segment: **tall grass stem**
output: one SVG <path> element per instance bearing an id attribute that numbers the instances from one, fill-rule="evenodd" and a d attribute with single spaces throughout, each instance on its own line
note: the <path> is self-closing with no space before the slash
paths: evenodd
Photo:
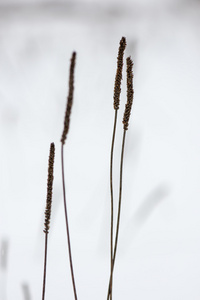
<path id="1" fill-rule="evenodd" d="M 116 109 L 115 108 L 115 113 L 113 131 L 112 142 L 111 147 L 110 164 L 110 185 L 111 203 L 111 222 L 110 239 L 110 261 L 111 259 L 110 267 L 110 271 L 112 274 L 113 258 L 113 217 L 114 213 L 113 196 L 113 158 L 114 146 L 116 129 L 117 119 L 117 114 L 118 110 Z M 112 292 L 110 295 L 110 300 L 112 300 Z M 111 282 L 111 292 L 112 290 L 112 280 Z"/>
<path id="2" fill-rule="evenodd" d="M 79 299 L 77 297 L 77 295 L 75 281 L 73 266 L 72 257 L 71 247 L 70 238 L 69 226 L 68 219 L 67 208 L 66 199 L 65 184 L 64 167 L 64 157 L 63 152 L 64 144 L 62 144 L 61 147 L 61 156 L 62 174 L 62 181 L 63 189 L 64 207 L 65 217 L 66 225 L 67 239 L 68 245 L 68 249 L 70 265 L 71 274 L 72 282 L 73 287 L 74 295 L 75 300 Z"/>
<path id="3" fill-rule="evenodd" d="M 45 294 L 46 280 L 46 274 L 47 258 L 47 253 L 48 237 L 48 233 L 45 233 L 45 247 L 44 262 L 44 270 L 43 281 L 43 285 L 42 300 L 46 299 L 45 298 Z"/>
<path id="4" fill-rule="evenodd" d="M 126 130 L 124 130 L 123 135 L 122 145 L 121 152 L 120 172 L 120 179 L 119 194 L 118 211 L 117 220 L 116 231 L 114 248 L 112 266 L 112 268 L 110 276 L 109 285 L 108 289 L 107 300 L 109 299 L 109 296 L 111 292 L 111 285 L 113 278 L 113 274 L 115 261 L 117 248 L 118 243 L 119 229 L 120 221 L 121 209 L 122 191 L 123 170 L 124 149 L 125 145 Z"/>

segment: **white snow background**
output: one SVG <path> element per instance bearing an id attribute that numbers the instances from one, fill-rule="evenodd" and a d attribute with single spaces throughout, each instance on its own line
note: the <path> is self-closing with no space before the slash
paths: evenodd
<path id="1" fill-rule="evenodd" d="M 195 0 L 175 1 L 169 0 L 97 1 L 25 1 L 0 1 L 0 152 L 0 235 L 1 255 L 0 278 L 0 300 L 28 300 L 41 299 L 43 273 L 44 235 L 43 230 L 49 149 L 50 143 L 54 142 L 56 147 L 52 215 L 48 249 L 46 299 L 51 300 L 73 299 L 73 294 L 69 266 L 62 193 L 60 152 L 60 145 L 68 87 L 69 65 L 72 51 L 77 51 L 77 60 L 75 72 L 75 90 L 70 127 L 65 147 L 65 172 L 68 210 L 73 259 L 78 299 L 106 299 L 110 266 L 110 220 L 109 159 L 114 116 L 113 103 L 113 90 L 119 41 L 123 35 L 128 39 L 125 57 L 131 55 L 134 62 L 134 103 L 125 148 L 121 223 L 114 277 L 113 300 L 200 300 L 200 74 L 200 1 Z M 114 157 L 115 207 L 115 217 L 117 211 L 119 166 L 122 136 L 122 120 L 126 97 L 126 73 L 124 68 L 121 100 Z"/>

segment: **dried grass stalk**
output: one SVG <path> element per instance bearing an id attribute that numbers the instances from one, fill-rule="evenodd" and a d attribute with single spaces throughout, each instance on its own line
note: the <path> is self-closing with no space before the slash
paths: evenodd
<path id="1" fill-rule="evenodd" d="M 133 63 L 130 57 L 128 57 L 126 61 L 127 63 L 127 102 L 125 108 L 123 121 L 124 127 L 123 135 L 121 152 L 120 171 L 120 176 L 119 195 L 118 210 L 117 221 L 116 230 L 115 241 L 113 257 L 112 265 L 112 269 L 110 274 L 110 278 L 108 290 L 107 299 L 108 300 L 109 298 L 112 299 L 112 283 L 113 277 L 114 267 L 116 256 L 118 241 L 119 231 L 120 219 L 121 211 L 122 193 L 122 189 L 123 169 L 123 163 L 124 155 L 125 141 L 126 133 L 128 129 L 129 122 L 131 111 L 133 100 L 134 91 L 133 88 Z"/>
<path id="2" fill-rule="evenodd" d="M 73 102 L 74 82 L 74 73 L 76 57 L 76 52 L 73 52 L 72 54 L 70 67 L 69 82 L 69 90 L 67 104 L 65 115 L 64 123 L 64 127 L 61 139 L 61 157 L 62 175 L 63 195 L 64 207 L 65 219 L 67 236 L 68 250 L 70 266 L 72 282 L 74 295 L 75 300 L 77 300 L 77 294 L 76 289 L 74 272 L 73 268 L 72 255 L 70 238 L 69 221 L 68 223 L 67 205 L 66 198 L 65 185 L 64 164 L 64 146 L 68 131 L 69 131 L 69 127 L 71 110 Z"/>
<path id="3" fill-rule="evenodd" d="M 113 160 L 114 146 L 116 130 L 117 118 L 117 114 L 119 107 L 120 100 L 121 86 L 122 75 L 123 67 L 123 58 L 126 45 L 126 40 L 124 36 L 120 41 L 119 50 L 118 49 L 117 67 L 114 90 L 114 105 L 115 113 L 113 129 L 112 142 L 111 146 L 110 163 L 110 184 L 111 204 L 111 219 L 110 240 L 110 262 L 111 260 L 110 267 L 112 273 L 113 252 L 113 216 L 114 212 L 113 197 Z M 111 300 L 112 300 L 112 294 L 111 292 L 110 299 Z M 112 281 L 111 283 L 111 291 L 112 289 Z"/>
<path id="4" fill-rule="evenodd" d="M 44 264 L 44 268 L 43 283 L 42 300 L 46 299 L 45 298 L 46 277 L 47 257 L 48 234 L 49 233 L 50 223 L 51 213 L 52 201 L 53 181 L 54 177 L 53 175 L 54 167 L 55 147 L 54 143 L 51 143 L 50 148 L 49 160 L 48 165 L 48 170 L 47 189 L 47 195 L 46 202 L 45 217 L 44 230 L 43 230 L 45 234 L 45 245 Z"/>

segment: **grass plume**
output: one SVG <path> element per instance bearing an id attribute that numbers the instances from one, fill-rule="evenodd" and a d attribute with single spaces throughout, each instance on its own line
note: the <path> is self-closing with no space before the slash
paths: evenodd
<path id="1" fill-rule="evenodd" d="M 117 70 L 115 79 L 114 96 L 114 109 L 117 110 L 119 109 L 120 96 L 121 90 L 122 72 L 123 68 L 123 59 L 124 53 L 126 46 L 126 38 L 124 37 L 122 37 L 120 41 L 120 44 L 118 52 L 117 63 Z"/>
<path id="2" fill-rule="evenodd" d="M 126 46 L 126 38 L 122 37 L 120 41 L 117 60 L 117 69 L 115 78 L 114 93 L 114 104 L 113 104 L 115 112 L 113 129 L 112 140 L 111 148 L 110 161 L 110 184 L 111 204 L 111 218 L 110 239 L 110 269 L 112 273 L 113 255 L 113 216 L 114 212 L 113 197 L 113 158 L 114 146 L 116 130 L 117 118 L 117 114 L 119 107 L 120 102 L 121 86 L 122 77 L 123 65 L 123 59 L 124 53 Z M 110 300 L 112 300 L 112 281 L 111 283 L 111 287 Z"/>
<path id="3" fill-rule="evenodd" d="M 67 209 L 66 197 L 65 186 L 64 165 L 64 146 L 68 131 L 69 131 L 70 118 L 73 101 L 74 85 L 74 73 L 76 58 L 76 52 L 73 52 L 72 54 L 70 67 L 69 82 L 69 89 L 67 103 L 64 121 L 64 127 L 61 139 L 61 155 L 62 175 L 63 195 L 64 204 L 64 208 L 66 227 L 67 236 L 68 248 L 69 258 L 71 274 L 74 296 L 75 300 L 77 300 L 77 294 L 76 289 L 74 272 L 73 268 L 72 255 L 71 248 L 70 235 L 68 218 Z"/>
<path id="4" fill-rule="evenodd" d="M 130 117 L 133 100 L 134 91 L 133 88 L 133 70 L 132 72 L 133 67 L 133 63 L 131 59 L 131 57 L 128 57 L 126 61 L 127 63 L 127 102 L 125 108 L 123 120 L 124 128 L 124 130 L 128 130 L 129 121 Z"/>
<path id="5" fill-rule="evenodd" d="M 134 91 L 133 88 L 133 70 L 132 72 L 133 67 L 133 63 L 130 57 L 128 57 L 126 61 L 127 67 L 127 72 L 126 70 L 127 76 L 127 102 L 125 108 L 123 120 L 124 128 L 123 135 L 121 152 L 120 171 L 120 176 L 119 195 L 118 210 L 117 221 L 116 230 L 115 241 L 113 257 L 112 265 L 112 269 L 110 274 L 110 278 L 107 297 L 107 300 L 109 299 L 109 295 L 111 298 L 112 292 L 112 284 L 114 267 L 117 249 L 119 232 L 120 219 L 121 211 L 122 190 L 123 169 L 124 150 L 125 146 L 125 141 L 126 133 L 128 129 L 129 122 L 131 111 L 133 100 Z"/>
<path id="6" fill-rule="evenodd" d="M 47 195 L 46 202 L 45 217 L 44 230 L 43 230 L 45 234 L 45 246 L 44 265 L 43 285 L 42 298 L 42 300 L 46 299 L 45 298 L 46 275 L 47 257 L 48 234 L 49 233 L 50 223 L 51 214 L 52 200 L 53 183 L 54 175 L 53 177 L 54 163 L 55 151 L 55 147 L 54 143 L 51 143 L 50 148 L 49 158 L 48 165 L 48 170 L 47 189 Z"/>
<path id="7" fill-rule="evenodd" d="M 74 73 L 76 57 L 76 52 L 73 52 L 72 54 L 70 67 L 69 82 L 69 89 L 67 103 L 64 120 L 64 126 L 62 135 L 61 140 L 62 145 L 64 145 L 69 129 L 70 120 L 71 110 L 73 102 L 74 84 Z"/>

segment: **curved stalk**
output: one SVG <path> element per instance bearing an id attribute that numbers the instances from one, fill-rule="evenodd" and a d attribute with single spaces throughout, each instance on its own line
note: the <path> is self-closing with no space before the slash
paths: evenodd
<path id="1" fill-rule="evenodd" d="M 113 257 L 112 264 L 112 268 L 110 276 L 108 291 L 107 296 L 107 300 L 109 300 L 109 296 L 113 295 L 112 294 L 112 287 L 113 273 L 115 261 L 117 248 L 119 231 L 120 219 L 121 209 L 122 191 L 122 185 L 123 167 L 124 150 L 125 142 L 126 130 L 124 130 L 123 135 L 122 145 L 121 154 L 120 171 L 120 180 L 119 195 L 118 210 L 117 223 L 116 230 L 115 241 Z"/>
<path id="2" fill-rule="evenodd" d="M 112 271 L 110 271 L 112 274 L 113 264 L 113 213 L 114 215 L 113 210 L 113 156 L 114 148 L 115 134 L 116 130 L 117 116 L 117 109 L 115 109 L 115 113 L 114 122 L 113 130 L 112 143 L 111 148 L 110 165 L 110 184 L 111 202 L 111 222 L 110 239 L 110 261 L 111 259 L 110 270 Z M 112 300 L 112 292 L 110 295 L 110 300 Z M 112 279 L 111 281 L 111 292 L 112 290 Z"/>
<path id="3" fill-rule="evenodd" d="M 65 217 L 66 225 L 67 239 L 68 245 L 68 249 L 70 265 L 71 274 L 72 282 L 73 287 L 74 295 L 75 300 L 79 299 L 77 297 L 77 295 L 75 281 L 74 273 L 73 268 L 72 256 L 71 249 L 70 237 L 69 228 L 68 220 L 67 209 L 66 199 L 65 186 L 64 168 L 64 156 L 63 151 L 64 145 L 62 142 L 61 151 L 61 156 L 62 174 L 63 191 L 64 207 Z"/>

